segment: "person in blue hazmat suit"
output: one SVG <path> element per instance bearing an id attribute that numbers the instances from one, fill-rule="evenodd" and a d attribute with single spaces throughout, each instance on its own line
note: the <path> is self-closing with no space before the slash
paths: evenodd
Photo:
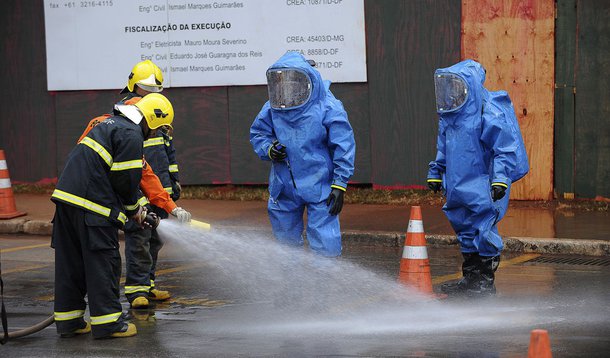
<path id="1" fill-rule="evenodd" d="M 112 338 L 129 337 L 138 333 L 134 324 L 128 323 L 122 312 L 119 284 L 121 272 L 121 259 L 119 250 L 118 229 L 122 229 L 126 223 L 132 221 L 142 226 L 149 225 L 147 210 L 138 202 L 138 192 L 143 170 L 143 142 L 155 129 L 172 123 L 174 115 L 173 106 L 163 95 L 155 93 L 146 96 L 134 105 L 117 106 L 113 114 L 91 129 L 70 153 L 51 198 L 56 206 L 52 235 L 52 246 L 55 250 L 55 290 L 54 315 L 57 331 L 63 337 L 67 337 L 92 332 L 94 338 Z M 84 297 L 87 296 L 90 314 L 90 323 L 84 319 L 87 302 Z"/>
<path id="2" fill-rule="evenodd" d="M 315 253 L 328 257 L 340 256 L 342 250 L 339 217 L 347 184 L 354 171 L 355 142 L 352 128 L 342 104 L 330 91 L 330 81 L 323 81 L 312 60 L 306 60 L 299 52 L 287 52 L 266 71 L 269 99 L 254 120 L 250 130 L 250 141 L 256 154 L 263 160 L 272 161 L 269 179 L 269 191 L 268 212 L 274 235 L 280 242 L 297 246 L 303 245 L 304 210 L 307 209 L 307 225 L 306 234 L 310 249 Z"/>
<path id="3" fill-rule="evenodd" d="M 441 290 L 448 294 L 466 294 L 476 296 L 494 295 L 496 291 L 494 280 L 504 242 L 497 231 L 497 224 L 503 217 L 508 207 L 511 184 L 527 173 L 528 166 L 522 139 L 507 92 L 497 93 L 487 91 L 484 86 L 486 72 L 482 65 L 472 60 L 465 60 L 447 68 L 437 69 L 434 75 L 437 112 L 440 117 L 436 159 L 429 164 L 427 184 L 435 192 L 445 190 L 446 200 L 443 209 L 457 236 L 463 257 L 462 276 L 460 280 L 442 285 Z M 505 97 L 509 101 L 498 104 L 498 97 Z M 525 173 L 517 173 L 525 165 Z M 512 112 L 512 116 L 505 113 Z"/>

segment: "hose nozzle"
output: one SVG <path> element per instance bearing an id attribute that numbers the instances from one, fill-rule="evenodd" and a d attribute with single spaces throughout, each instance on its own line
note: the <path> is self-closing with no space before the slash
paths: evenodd
<path id="1" fill-rule="evenodd" d="M 154 230 L 155 229 L 159 226 L 160 220 L 160 218 L 153 212 L 148 212 L 144 220 L 144 224 Z"/>

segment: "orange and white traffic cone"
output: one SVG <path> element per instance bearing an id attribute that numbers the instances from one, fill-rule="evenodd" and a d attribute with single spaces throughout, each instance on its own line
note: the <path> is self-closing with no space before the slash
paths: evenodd
<path id="1" fill-rule="evenodd" d="M 550 345 L 550 340 L 547 331 L 542 329 L 536 329 L 531 331 L 530 342 L 528 352 L 528 358 L 552 358 L 552 355 Z"/>
<path id="2" fill-rule="evenodd" d="M 12 191 L 9 173 L 5 157 L 4 151 L 0 149 L 0 219 L 10 219 L 21 216 L 26 215 L 26 213 L 17 211 Z"/>
<path id="3" fill-rule="evenodd" d="M 433 294 L 431 277 L 429 261 L 427 253 L 426 243 L 421 210 L 420 206 L 412 206 L 411 210 L 409 223 L 402 255 L 398 281 L 406 285 L 415 288 L 422 293 L 427 294 Z"/>

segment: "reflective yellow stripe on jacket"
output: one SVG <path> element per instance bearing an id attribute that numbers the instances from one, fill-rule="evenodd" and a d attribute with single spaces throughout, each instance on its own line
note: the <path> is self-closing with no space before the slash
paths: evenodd
<path id="1" fill-rule="evenodd" d="M 89 147 L 98 153 L 102 158 L 108 165 L 110 167 L 112 167 L 113 163 L 113 159 L 109 152 L 100 144 L 94 140 L 89 137 L 84 137 L 79 144 L 83 144 Z"/>
<path id="2" fill-rule="evenodd" d="M 160 145 L 164 145 L 164 139 L 161 137 L 158 137 L 154 138 L 148 139 L 144 141 L 144 147 L 148 147 Z"/>
<path id="3" fill-rule="evenodd" d="M 89 200 L 66 192 L 58 189 L 55 189 L 52 195 L 52 197 L 60 200 L 66 202 L 70 203 L 74 205 L 99 214 L 105 217 L 110 218 L 111 209 L 95 203 Z M 127 218 L 124 213 L 120 212 L 116 219 L 125 224 Z M 136 206 L 137 209 L 137 203 Z"/>
<path id="4" fill-rule="evenodd" d="M 122 162 L 114 162 L 111 167 L 110 171 L 117 171 L 133 169 L 142 169 L 143 167 L 143 163 L 142 159 L 137 159 L 139 160 L 134 160 Z"/>
<path id="5" fill-rule="evenodd" d="M 143 167 L 143 163 L 141 159 L 122 162 L 114 162 L 113 158 L 107 150 L 100 144 L 94 140 L 89 137 L 84 137 L 79 144 L 83 144 L 94 150 L 106 163 L 110 167 L 111 171 L 116 171 L 134 169 L 140 169 Z"/>
<path id="6" fill-rule="evenodd" d="M 178 165 L 176 164 L 171 164 L 173 165 L 169 165 L 169 172 L 170 172 L 174 173 L 179 171 L 178 169 Z"/>
<path id="7" fill-rule="evenodd" d="M 137 203 L 141 206 L 144 206 L 150 203 L 150 202 L 147 198 L 146 196 L 142 196 L 138 201 Z"/>

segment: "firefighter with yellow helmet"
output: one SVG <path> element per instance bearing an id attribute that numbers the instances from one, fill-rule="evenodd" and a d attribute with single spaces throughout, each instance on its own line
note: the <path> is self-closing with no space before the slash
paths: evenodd
<path id="1" fill-rule="evenodd" d="M 91 332 L 95 338 L 128 337 L 137 334 L 136 326 L 127 322 L 122 312 L 119 285 L 121 270 L 121 259 L 119 251 L 118 231 L 128 222 L 132 221 L 140 225 L 147 225 L 148 212 L 138 202 L 138 188 L 142 175 L 143 143 L 158 127 L 171 126 L 174 116 L 173 108 L 167 97 L 153 92 L 134 105 L 117 105 L 112 115 L 91 130 L 70 152 L 51 199 L 57 205 L 53 223 L 52 246 L 55 250 L 55 292 L 54 315 L 58 334 L 69 336 Z M 84 321 L 87 294 L 91 323 Z"/>
<path id="2" fill-rule="evenodd" d="M 163 244 L 155 228 L 144 228 L 132 223 L 125 226 L 126 240 L 125 254 L 126 258 L 126 269 L 125 294 L 132 308 L 145 308 L 149 306 L 149 300 L 162 301 L 170 298 L 170 292 L 157 289 L 155 285 L 155 273 L 158 254 Z M 167 218 L 169 213 L 175 216 L 182 222 L 189 221 L 191 216 L 186 210 L 176 206 L 173 202 L 179 199 L 180 193 L 180 187 L 178 176 L 178 168 L 172 138 L 168 127 L 159 127 L 154 135 L 144 141 L 144 157 L 173 201 L 167 205 L 160 206 L 156 203 L 149 203 L 149 199 L 144 195 L 147 191 L 142 188 L 144 192 L 139 194 L 140 202 L 149 205 L 150 209 L 161 219 Z M 121 91 L 128 94 L 118 104 L 129 104 L 138 103 L 140 97 L 151 92 L 159 92 L 163 90 L 163 76 L 161 70 L 151 60 L 146 60 L 135 65 L 128 78 L 127 86 Z M 154 195 L 155 199 L 161 195 Z"/>
<path id="3" fill-rule="evenodd" d="M 142 96 L 148 93 L 157 93 L 163 91 L 163 75 L 160 68 L 150 60 L 146 60 L 136 64 L 128 77 L 128 82 L 126 87 L 120 93 L 132 93 L 136 95 Z"/>

